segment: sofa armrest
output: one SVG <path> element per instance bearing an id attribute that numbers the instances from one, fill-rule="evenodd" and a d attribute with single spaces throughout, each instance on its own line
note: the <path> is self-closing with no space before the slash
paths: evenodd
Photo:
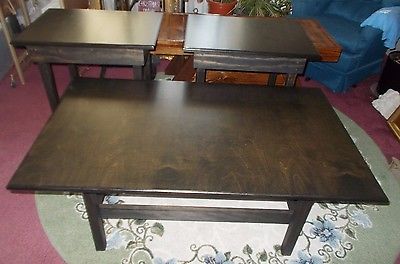
<path id="1" fill-rule="evenodd" d="M 330 0 L 292 0 L 292 16 L 297 17 L 307 17 L 317 15 L 322 13 L 330 2 Z"/>
<path id="2" fill-rule="evenodd" d="M 384 54 L 387 49 L 383 44 L 382 35 L 382 31 L 371 27 L 367 26 L 362 28 L 362 39 L 358 45 L 360 49 L 363 52 L 359 55 L 361 55 L 362 59 L 359 63 L 364 64 L 367 62 L 371 61 L 373 59 L 377 59 L 381 58 L 383 59 Z"/>

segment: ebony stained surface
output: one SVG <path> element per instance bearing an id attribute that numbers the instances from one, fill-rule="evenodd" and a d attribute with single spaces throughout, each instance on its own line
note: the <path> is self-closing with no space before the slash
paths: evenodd
<path id="1" fill-rule="evenodd" d="M 171 197 L 230 198 L 278 200 L 297 200 L 385 203 L 387 199 L 324 95 L 317 89 L 290 89 L 262 88 L 254 86 L 222 85 L 207 85 L 168 81 L 158 82 L 139 82 L 124 80 L 101 80 L 79 79 L 74 82 L 8 185 L 9 189 L 46 190 L 115 193 L 125 192 L 145 195 L 156 194 Z"/>
<path id="2" fill-rule="evenodd" d="M 58 9 L 49 9 L 45 13 L 14 39 L 12 43 L 17 46 L 34 45 L 90 46 L 94 45 L 113 46 L 136 47 L 144 49 L 154 49 L 162 19 L 162 13 L 150 12 L 104 11 L 106 10 Z"/>
<path id="3" fill-rule="evenodd" d="M 184 46 L 184 51 L 232 51 L 241 52 L 260 53 L 272 56 L 306 58 L 309 60 L 320 60 L 320 55 L 316 50 L 302 27 L 298 22 L 282 18 L 267 19 L 263 18 L 235 17 L 212 15 L 191 15 L 188 16 Z"/>

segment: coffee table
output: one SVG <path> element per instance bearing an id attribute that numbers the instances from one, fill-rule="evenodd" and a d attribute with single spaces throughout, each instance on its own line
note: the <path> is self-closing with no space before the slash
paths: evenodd
<path id="1" fill-rule="evenodd" d="M 205 82 L 206 70 L 225 70 L 278 73 L 283 73 L 287 75 L 285 85 L 291 87 L 295 85 L 297 75 L 303 73 L 307 61 L 318 61 L 322 59 L 300 24 L 289 19 L 281 18 L 272 19 L 241 17 L 229 17 L 213 15 L 188 15 L 185 39 L 183 49 L 188 52 L 194 52 L 194 68 L 196 68 L 196 80 Z M 275 85 L 275 78 L 269 78 L 269 86 Z"/>
<path id="2" fill-rule="evenodd" d="M 32 61 L 38 63 L 43 82 L 51 109 L 54 111 L 60 101 L 50 63 L 63 63 L 70 64 L 70 74 L 72 79 L 78 77 L 78 73 L 74 64 L 125 65 L 134 67 L 134 77 L 138 79 L 151 79 L 151 61 L 150 50 L 154 50 L 163 14 L 154 12 L 136 12 L 118 11 L 66 9 L 50 9 L 28 27 L 11 42 L 15 46 L 23 46 L 27 48 Z"/>
<path id="3" fill-rule="evenodd" d="M 96 249 L 104 251 L 106 244 L 102 218 L 113 218 L 278 223 L 289 224 L 281 248 L 282 254 L 287 255 L 291 253 L 312 206 L 316 202 L 388 204 L 388 199 L 377 182 L 322 92 L 316 89 L 297 89 L 235 85 L 207 85 L 196 83 L 158 81 L 144 82 L 127 80 L 89 79 L 80 78 L 73 81 L 52 117 L 46 125 L 10 181 L 7 188 L 13 190 L 23 190 L 83 193 L 84 200 Z M 289 210 L 272 209 L 195 207 L 114 204 L 103 204 L 103 197 L 109 194 L 125 194 L 150 197 L 277 201 L 287 202 Z"/>

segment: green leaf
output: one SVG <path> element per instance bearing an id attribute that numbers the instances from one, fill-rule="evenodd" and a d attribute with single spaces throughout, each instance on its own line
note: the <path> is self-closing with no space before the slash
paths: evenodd
<path id="1" fill-rule="evenodd" d="M 253 252 L 252 248 L 247 244 L 246 245 L 243 249 L 243 253 L 247 255 L 251 255 Z"/>
<path id="2" fill-rule="evenodd" d="M 343 214 L 342 214 L 338 216 L 342 219 L 348 219 L 348 216 Z"/>
<path id="3" fill-rule="evenodd" d="M 276 17 L 286 15 L 290 13 L 291 7 L 291 1 L 289 0 L 251 0 L 239 0 L 238 9 L 241 15 L 260 16 L 269 16 Z M 226 1 L 228 0 L 223 0 Z"/>
<path id="4" fill-rule="evenodd" d="M 280 251 L 281 247 L 281 245 L 274 245 L 273 247 L 275 251 L 276 252 Z"/>
<path id="5" fill-rule="evenodd" d="M 147 220 L 139 219 L 135 219 L 134 222 L 135 225 L 143 225 L 146 221 Z"/>
<path id="6" fill-rule="evenodd" d="M 268 255 L 266 251 L 264 249 L 264 251 L 260 253 L 259 260 L 265 262 L 268 260 Z"/>
<path id="7" fill-rule="evenodd" d="M 225 259 L 228 260 L 230 260 L 231 256 L 231 252 L 227 252 L 223 255 L 225 255 Z"/>
<path id="8" fill-rule="evenodd" d="M 131 240 L 130 240 L 127 245 L 126 248 L 128 250 L 134 249 L 136 246 L 136 242 L 135 242 Z"/>
<path id="9" fill-rule="evenodd" d="M 162 224 L 157 222 L 151 227 L 151 232 L 154 234 L 158 235 L 158 236 L 162 237 L 164 233 L 164 228 Z"/>
<path id="10" fill-rule="evenodd" d="M 364 210 L 364 208 L 362 204 L 355 204 L 356 208 L 361 209 L 359 210 Z"/>
<path id="11" fill-rule="evenodd" d="M 350 228 L 347 228 L 344 230 L 347 235 L 351 238 L 353 239 L 357 239 L 355 234 L 354 230 Z"/>
<path id="12" fill-rule="evenodd" d="M 319 206 L 324 209 L 328 208 L 327 204 L 325 203 L 319 203 Z"/>

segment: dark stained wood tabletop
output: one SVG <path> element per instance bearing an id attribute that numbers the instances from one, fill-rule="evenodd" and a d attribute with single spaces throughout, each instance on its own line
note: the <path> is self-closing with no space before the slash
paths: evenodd
<path id="1" fill-rule="evenodd" d="M 320 60 L 320 56 L 300 24 L 289 19 L 281 18 L 268 19 L 262 18 L 234 17 L 211 15 L 198 15 L 190 14 L 188 17 L 184 46 L 184 50 L 189 52 L 204 51 L 234 51 L 239 52 L 263 54 L 280 57 L 285 57 L 306 58 L 309 60 Z"/>
<path id="2" fill-rule="evenodd" d="M 82 192 L 89 193 L 126 193 L 167 197 L 184 197 L 276 200 L 302 200 L 332 202 L 360 202 L 382 204 L 389 202 L 323 93 L 317 89 L 292 89 L 223 84 L 207 85 L 191 83 L 166 81 L 140 82 L 125 80 L 110 80 L 78 79 L 71 84 L 57 109 L 42 131 L 8 185 L 8 189 Z"/>
<path id="3" fill-rule="evenodd" d="M 77 46 L 89 46 L 98 45 L 102 46 L 135 47 L 148 50 L 154 49 L 160 27 L 163 14 L 154 12 L 137 12 L 117 11 L 95 10 L 71 9 L 49 9 L 25 30 L 20 34 L 16 36 L 12 43 L 17 46 L 36 45 Z"/>

